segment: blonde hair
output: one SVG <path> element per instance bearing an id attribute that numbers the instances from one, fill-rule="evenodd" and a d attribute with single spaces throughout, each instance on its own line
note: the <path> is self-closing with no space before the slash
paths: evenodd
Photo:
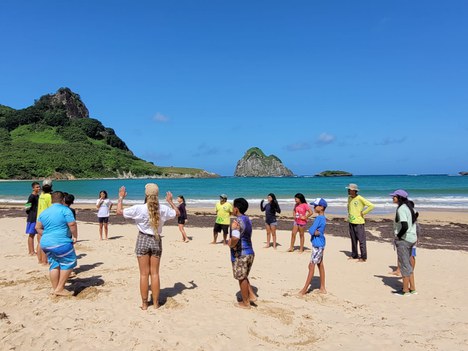
<path id="1" fill-rule="evenodd" d="M 150 224 L 156 234 L 158 234 L 158 232 L 160 216 L 159 208 L 160 208 L 158 197 L 157 195 L 147 195 L 146 198 L 146 202 L 148 210 L 150 222 Z"/>

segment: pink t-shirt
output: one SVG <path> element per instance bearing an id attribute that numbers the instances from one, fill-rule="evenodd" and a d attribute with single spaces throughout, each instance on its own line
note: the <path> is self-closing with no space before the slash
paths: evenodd
<path id="1" fill-rule="evenodd" d="M 297 205 L 294 210 L 295 214 L 295 223 L 299 224 L 300 225 L 305 225 L 307 224 L 307 220 L 306 219 L 302 219 L 299 217 L 305 216 L 308 210 L 310 210 L 310 206 L 306 203 L 302 203 L 298 205 Z"/>

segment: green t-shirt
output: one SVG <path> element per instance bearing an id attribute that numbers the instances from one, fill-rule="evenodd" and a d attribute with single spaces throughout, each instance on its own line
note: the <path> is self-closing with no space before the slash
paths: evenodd
<path id="1" fill-rule="evenodd" d="M 227 202 L 226 202 L 222 204 L 218 202 L 215 207 L 217 216 L 216 221 L 216 223 L 225 225 L 229 225 L 230 223 L 230 216 L 233 210 L 233 208 L 231 204 Z"/>
<path id="2" fill-rule="evenodd" d="M 406 233 L 401 238 L 406 241 L 414 244 L 417 240 L 416 224 L 412 222 L 412 217 L 411 212 L 409 208 L 406 204 L 402 204 L 397 210 L 396 219 L 394 223 L 394 231 L 395 237 L 401 229 L 401 222 L 408 222 L 408 229 Z"/>
<path id="3" fill-rule="evenodd" d="M 46 209 L 52 205 L 51 194 L 49 193 L 41 193 L 38 200 L 38 204 L 37 217 Z"/>
<path id="4" fill-rule="evenodd" d="M 368 213 L 374 209 L 374 205 L 369 201 L 363 197 L 359 195 L 353 198 L 350 195 L 348 198 L 348 219 L 349 223 L 356 224 L 365 224 L 365 219 L 361 216 Z M 361 214 L 362 211 L 362 215 Z"/>

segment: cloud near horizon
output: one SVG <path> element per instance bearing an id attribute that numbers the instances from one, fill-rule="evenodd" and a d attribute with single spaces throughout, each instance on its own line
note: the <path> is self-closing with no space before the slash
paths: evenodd
<path id="1" fill-rule="evenodd" d="M 207 143 L 203 143 L 199 145 L 196 152 L 191 155 L 194 157 L 198 157 L 203 156 L 214 155 L 218 153 L 219 151 L 219 149 L 215 147 L 211 147 L 206 144 Z"/>
<path id="2" fill-rule="evenodd" d="M 324 132 L 320 134 L 316 142 L 319 145 L 325 145 L 333 143 L 335 140 L 336 139 L 335 136 L 325 132 Z"/>
<path id="3" fill-rule="evenodd" d="M 165 123 L 169 121 L 170 120 L 168 116 L 165 115 L 158 112 L 152 117 L 153 121 L 160 123 Z"/>
<path id="4" fill-rule="evenodd" d="M 301 143 L 298 143 L 286 145 L 285 148 L 288 151 L 292 151 L 292 152 L 305 150 L 309 150 L 311 147 L 309 143 L 305 142 Z"/>
<path id="5" fill-rule="evenodd" d="M 406 141 L 406 137 L 396 138 L 387 137 L 382 140 L 375 143 L 375 145 L 379 145 L 383 146 L 395 144 L 400 144 Z"/>

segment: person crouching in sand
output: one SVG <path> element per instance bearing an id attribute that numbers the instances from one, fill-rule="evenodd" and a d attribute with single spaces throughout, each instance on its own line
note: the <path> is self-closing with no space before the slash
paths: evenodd
<path id="1" fill-rule="evenodd" d="M 249 281 L 248 276 L 254 261 L 254 252 L 251 239 L 252 231 L 252 224 L 250 218 L 245 215 L 249 205 L 247 201 L 243 198 L 236 198 L 233 203 L 233 213 L 237 218 L 232 222 L 231 229 L 231 236 L 228 241 L 228 245 L 230 248 L 233 273 L 234 278 L 238 280 L 242 297 L 242 301 L 234 305 L 237 307 L 248 309 L 250 308 L 250 302 L 256 302 L 256 296 L 254 293 Z"/>
<path id="2" fill-rule="evenodd" d="M 119 197 L 117 207 L 117 215 L 122 215 L 126 218 L 134 219 L 139 232 L 137 238 L 135 251 L 138 261 L 140 276 L 140 292 L 142 301 L 141 310 L 147 310 L 149 303 L 148 304 L 149 283 L 151 278 L 151 286 L 153 305 L 154 309 L 159 307 L 160 282 L 159 271 L 162 249 L 162 242 L 161 235 L 163 226 L 166 221 L 180 215 L 179 210 L 173 202 L 173 197 L 171 192 L 166 192 L 166 200 L 169 206 L 164 205 L 160 205 L 158 197 L 159 191 L 157 184 L 151 183 L 145 184 L 145 204 L 141 205 L 135 205 L 125 209 L 123 207 L 123 200 L 128 195 L 124 186 L 119 189 Z"/>
<path id="3" fill-rule="evenodd" d="M 308 291 L 310 285 L 314 276 L 315 265 L 318 266 L 320 277 L 320 287 L 319 292 L 325 294 L 327 293 L 325 286 L 325 271 L 323 261 L 324 250 L 326 241 L 324 235 L 326 224 L 325 210 L 327 206 L 327 202 L 322 198 L 317 198 L 312 204 L 315 212 L 319 215 L 315 219 L 313 224 L 309 231 L 310 235 L 311 235 L 312 251 L 310 262 L 308 267 L 309 269 L 308 275 L 303 289 L 298 293 L 301 295 L 305 295 Z"/>
<path id="4" fill-rule="evenodd" d="M 50 280 L 52 285 L 52 294 L 59 296 L 72 296 L 73 292 L 65 290 L 65 284 L 70 276 L 73 268 L 76 267 L 77 259 L 73 244 L 76 243 L 78 234 L 76 222 L 71 210 L 63 204 L 64 198 L 64 194 L 59 191 L 54 191 L 51 196 L 52 205 L 43 211 L 39 216 L 37 220 L 36 227 L 37 232 L 41 234 L 40 246 L 46 255 L 50 266 L 49 271 Z"/>

